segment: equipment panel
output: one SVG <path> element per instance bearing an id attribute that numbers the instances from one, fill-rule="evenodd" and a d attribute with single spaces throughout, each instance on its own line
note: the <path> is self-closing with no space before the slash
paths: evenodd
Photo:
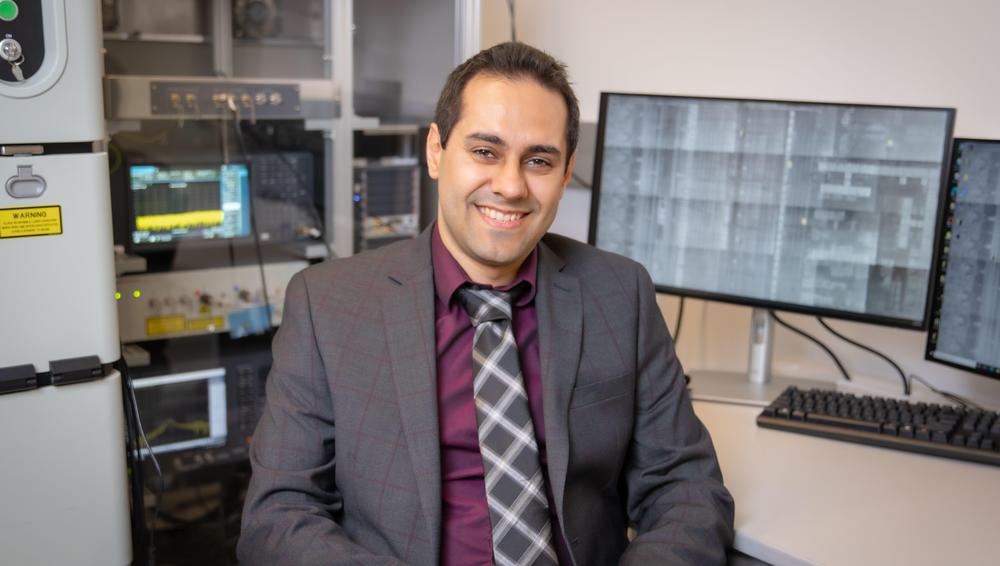
<path id="1" fill-rule="evenodd" d="M 292 276 L 308 265 L 305 261 L 263 264 L 266 286 L 262 284 L 261 267 L 256 265 L 150 274 L 125 275 L 119 278 L 117 294 L 122 342 L 139 342 L 149 340 L 228 332 L 231 338 L 263 333 L 271 326 L 280 325 L 285 289 Z M 269 305 L 271 317 L 266 316 Z"/>

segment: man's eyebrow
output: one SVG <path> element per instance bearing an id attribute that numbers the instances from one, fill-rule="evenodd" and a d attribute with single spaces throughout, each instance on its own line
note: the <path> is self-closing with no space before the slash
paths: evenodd
<path id="1" fill-rule="evenodd" d="M 529 147 L 527 152 L 532 154 L 537 153 L 550 154 L 554 156 L 558 156 L 562 154 L 559 149 L 555 146 L 542 144 L 534 145 Z"/>
<path id="2" fill-rule="evenodd" d="M 506 142 L 496 135 L 484 133 L 475 132 L 466 136 L 466 140 L 476 140 L 496 145 L 503 147 L 507 146 Z"/>

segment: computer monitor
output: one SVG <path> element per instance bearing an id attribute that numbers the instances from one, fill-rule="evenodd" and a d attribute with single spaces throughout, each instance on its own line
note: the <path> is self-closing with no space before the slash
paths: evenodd
<path id="1" fill-rule="evenodd" d="M 133 383 L 140 417 L 149 449 L 142 445 L 140 452 L 145 458 L 150 450 L 154 454 L 224 445 L 227 439 L 227 425 L 225 368 L 202 370 L 136 379 Z"/>
<path id="2" fill-rule="evenodd" d="M 765 405 L 788 385 L 815 386 L 815 381 L 771 376 L 772 326 L 766 308 L 915 329 L 926 329 L 934 248 L 954 119 L 954 109 L 941 108 L 602 93 L 596 152 L 590 242 L 645 264 L 659 292 L 752 306 L 748 370 L 745 377 L 724 372 L 692 372 L 692 395 L 696 398 Z"/>
<path id="3" fill-rule="evenodd" d="M 937 274 L 932 299 L 932 315 L 926 350 L 926 358 L 1000 380 L 1000 222 L 1000 140 L 959 139 L 955 140 L 947 193 L 944 198 L 946 211 L 938 240 Z"/>
<path id="4" fill-rule="evenodd" d="M 130 166 L 128 195 L 130 223 L 130 244 L 133 250 L 169 249 L 182 242 L 205 242 L 246 238 L 251 235 L 251 199 L 246 165 L 239 163 L 217 164 L 136 164 Z"/>
<path id="5" fill-rule="evenodd" d="M 646 265 L 658 290 L 684 296 L 918 329 L 925 328 L 935 233 L 954 117 L 954 109 L 602 93 L 596 155 L 590 241 L 598 247 L 626 255 Z"/>

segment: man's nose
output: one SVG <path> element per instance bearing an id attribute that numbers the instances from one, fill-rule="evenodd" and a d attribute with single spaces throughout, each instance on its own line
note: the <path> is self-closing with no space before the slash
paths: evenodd
<path id="1" fill-rule="evenodd" d="M 504 163 L 498 170 L 492 182 L 492 189 L 494 193 L 501 196 L 506 200 L 518 200 L 526 197 L 528 192 L 526 178 L 518 160 L 511 160 Z"/>

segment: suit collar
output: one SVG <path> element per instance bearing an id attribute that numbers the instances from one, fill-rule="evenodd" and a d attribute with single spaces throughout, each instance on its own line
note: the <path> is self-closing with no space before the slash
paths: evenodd
<path id="1" fill-rule="evenodd" d="M 388 284 L 381 301 L 389 356 L 404 436 L 417 482 L 418 494 L 426 521 L 426 527 L 433 554 L 426 563 L 436 564 L 439 560 L 441 520 L 441 493 L 440 448 L 437 401 L 434 292 L 429 230 L 425 230 L 418 237 L 397 246 L 386 259 Z"/>
<path id="2" fill-rule="evenodd" d="M 398 285 L 403 285 L 424 272 L 432 270 L 431 251 L 431 240 L 433 225 L 424 230 L 415 238 L 402 242 L 394 247 L 393 251 L 387 258 L 385 262 L 387 266 L 387 275 L 390 280 Z"/>
<path id="3" fill-rule="evenodd" d="M 565 486 L 570 455 L 568 415 L 571 395 L 579 369 L 583 327 L 583 308 L 580 281 L 575 275 L 564 272 L 566 261 L 542 241 L 539 246 L 538 288 L 536 302 L 545 424 L 548 473 L 561 527 L 566 524 L 563 507 Z"/>

